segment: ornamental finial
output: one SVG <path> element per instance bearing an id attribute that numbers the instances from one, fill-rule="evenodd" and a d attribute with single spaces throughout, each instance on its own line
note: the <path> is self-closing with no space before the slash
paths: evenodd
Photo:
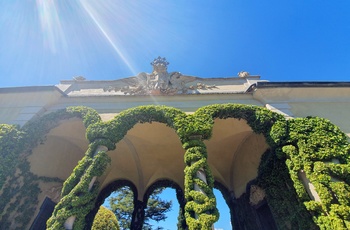
<path id="1" fill-rule="evenodd" d="M 167 68 L 167 67 L 169 64 L 168 60 L 167 62 L 165 57 L 163 58 L 162 59 L 159 55 L 157 59 L 156 57 L 153 61 L 153 62 L 150 63 L 153 67 L 158 66 L 163 66 Z"/>

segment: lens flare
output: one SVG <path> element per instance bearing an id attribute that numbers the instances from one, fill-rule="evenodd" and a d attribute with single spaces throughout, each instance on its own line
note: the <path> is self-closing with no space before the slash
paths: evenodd
<path id="1" fill-rule="evenodd" d="M 131 63 L 126 56 L 119 46 L 118 43 L 114 37 L 113 39 L 113 33 L 109 32 L 108 28 L 109 27 L 104 24 L 100 14 L 95 10 L 97 8 L 90 5 L 85 1 L 81 0 L 80 3 L 82 7 L 90 17 L 100 31 L 108 42 L 116 52 L 118 55 L 127 66 L 130 70 L 131 72 L 135 74 L 136 72 Z"/>
<path id="2" fill-rule="evenodd" d="M 60 48 L 66 49 L 66 41 L 65 37 L 60 21 L 59 15 L 58 8 L 54 0 L 36 0 L 36 5 L 38 10 L 41 27 L 44 41 L 44 45 L 49 48 L 51 52 L 56 53 Z"/>

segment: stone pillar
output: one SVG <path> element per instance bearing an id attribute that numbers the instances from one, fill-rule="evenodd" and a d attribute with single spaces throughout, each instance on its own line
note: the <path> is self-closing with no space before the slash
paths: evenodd
<path id="1" fill-rule="evenodd" d="M 196 176 L 206 184 L 207 184 L 206 174 L 202 168 L 198 170 L 196 174 Z M 206 194 L 195 182 L 194 187 L 195 190 L 200 192 L 206 196 L 208 195 Z M 195 218 L 198 219 L 198 215 L 196 214 L 195 213 Z M 212 229 L 214 229 L 214 225 L 213 224 Z"/>
<path id="2" fill-rule="evenodd" d="M 206 174 L 205 173 L 203 169 L 202 168 L 200 169 L 196 172 L 196 176 L 201 180 L 207 184 Z M 195 182 L 194 186 L 195 190 L 200 192 L 204 194 L 205 195 L 207 195 Z"/>
<path id="3" fill-rule="evenodd" d="M 194 211 L 196 210 L 195 206 L 202 202 L 201 199 L 202 195 L 198 197 L 193 194 L 200 193 L 209 199 L 202 204 L 206 206 L 211 205 L 215 202 L 212 191 L 212 184 L 208 185 L 208 175 L 206 174 L 206 170 L 210 170 L 207 161 L 207 156 L 206 147 L 202 140 L 201 135 L 194 135 L 189 138 L 190 139 L 186 147 L 185 160 L 186 166 L 185 171 L 190 174 L 185 175 L 185 187 L 189 181 L 194 184 L 192 188 L 184 188 L 188 190 L 185 195 L 188 203 L 184 206 L 188 206 L 189 208 L 186 212 L 187 217 L 186 220 L 189 226 L 199 225 L 202 226 L 206 226 L 213 225 L 218 215 L 216 207 L 211 208 L 207 207 L 203 207 L 208 211 L 205 213 Z M 211 218 L 202 218 L 200 215 L 206 216 L 206 214 L 214 217 L 215 219 Z M 194 192 L 188 191 L 190 190 Z M 197 181 L 200 180 L 201 182 Z M 198 222 L 201 221 L 202 223 Z"/>
<path id="4" fill-rule="evenodd" d="M 75 221 L 76 217 L 77 216 L 71 216 L 65 221 L 64 226 L 64 228 L 67 230 L 71 230 L 73 229 L 73 225 Z"/>
<path id="5" fill-rule="evenodd" d="M 316 201 L 321 202 L 321 200 L 317 192 L 315 187 L 314 186 L 309 180 L 306 175 L 306 173 L 302 170 L 301 169 L 298 173 L 298 177 L 299 177 L 307 192 L 311 199 Z"/>
<path id="6" fill-rule="evenodd" d="M 100 146 L 102 145 L 98 146 L 93 155 L 93 157 L 97 155 L 95 154 L 98 154 L 98 152 L 103 151 L 107 152 L 108 150 L 109 149 L 105 146 Z M 97 178 L 96 176 L 92 178 L 89 184 L 88 191 L 91 191 L 93 185 Z"/>

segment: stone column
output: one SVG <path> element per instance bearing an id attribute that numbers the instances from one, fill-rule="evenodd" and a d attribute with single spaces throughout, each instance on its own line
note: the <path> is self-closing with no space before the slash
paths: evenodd
<path id="1" fill-rule="evenodd" d="M 298 173 L 298 176 L 307 192 L 311 199 L 316 201 L 321 202 L 321 200 L 317 192 L 315 187 L 310 181 L 307 177 L 305 172 L 302 170 L 301 169 Z"/>
<path id="2" fill-rule="evenodd" d="M 185 221 L 193 223 L 188 223 L 190 227 L 195 223 L 202 226 L 207 225 L 205 226 L 213 225 L 214 223 L 212 218 L 200 218 L 200 215 L 205 215 L 205 213 L 197 212 L 195 210 L 195 206 L 201 202 L 202 196 L 197 197 L 193 194 L 200 193 L 206 197 L 213 197 L 206 202 L 199 205 L 211 206 L 215 199 L 212 192 L 212 184 L 208 185 L 208 176 L 205 171 L 210 169 L 207 162 L 207 155 L 206 148 L 205 144 L 201 141 L 201 135 L 195 135 L 191 136 L 186 148 L 185 159 L 186 166 L 185 171 L 191 174 L 185 175 L 185 186 L 188 182 L 193 183 L 193 188 L 191 185 L 186 185 L 192 187 L 191 189 L 193 192 L 188 191 L 185 195 L 188 203 L 184 206 L 189 206 L 189 210 L 186 211 L 188 216 Z M 206 207 L 204 208 L 209 211 L 206 214 L 213 216 L 215 219 L 217 216 L 217 212 L 216 207 L 212 208 Z M 198 223 L 200 219 L 202 223 Z M 189 188 L 185 188 L 185 190 Z M 201 182 L 197 181 L 200 180 Z"/>

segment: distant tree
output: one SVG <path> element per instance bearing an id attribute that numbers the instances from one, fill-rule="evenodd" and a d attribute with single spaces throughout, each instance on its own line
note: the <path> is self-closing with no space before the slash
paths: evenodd
<path id="1" fill-rule="evenodd" d="M 116 217 L 112 211 L 102 206 L 101 206 L 94 219 L 92 227 L 92 230 L 117 230 L 121 229 L 119 227 L 118 221 Z"/>
<path id="2" fill-rule="evenodd" d="M 133 210 L 133 192 L 127 187 L 122 187 L 115 192 L 108 200 L 110 205 L 110 208 L 116 215 L 122 230 L 130 229 L 131 222 Z M 152 226 L 149 222 L 152 220 L 157 221 L 155 222 L 163 221 L 167 218 L 166 213 L 171 210 L 172 205 L 171 201 L 162 200 L 158 195 L 166 188 L 158 188 L 150 195 L 145 212 L 144 224 L 143 225 L 143 230 L 153 230 Z M 154 228 L 159 230 L 164 229 L 161 227 Z"/>

